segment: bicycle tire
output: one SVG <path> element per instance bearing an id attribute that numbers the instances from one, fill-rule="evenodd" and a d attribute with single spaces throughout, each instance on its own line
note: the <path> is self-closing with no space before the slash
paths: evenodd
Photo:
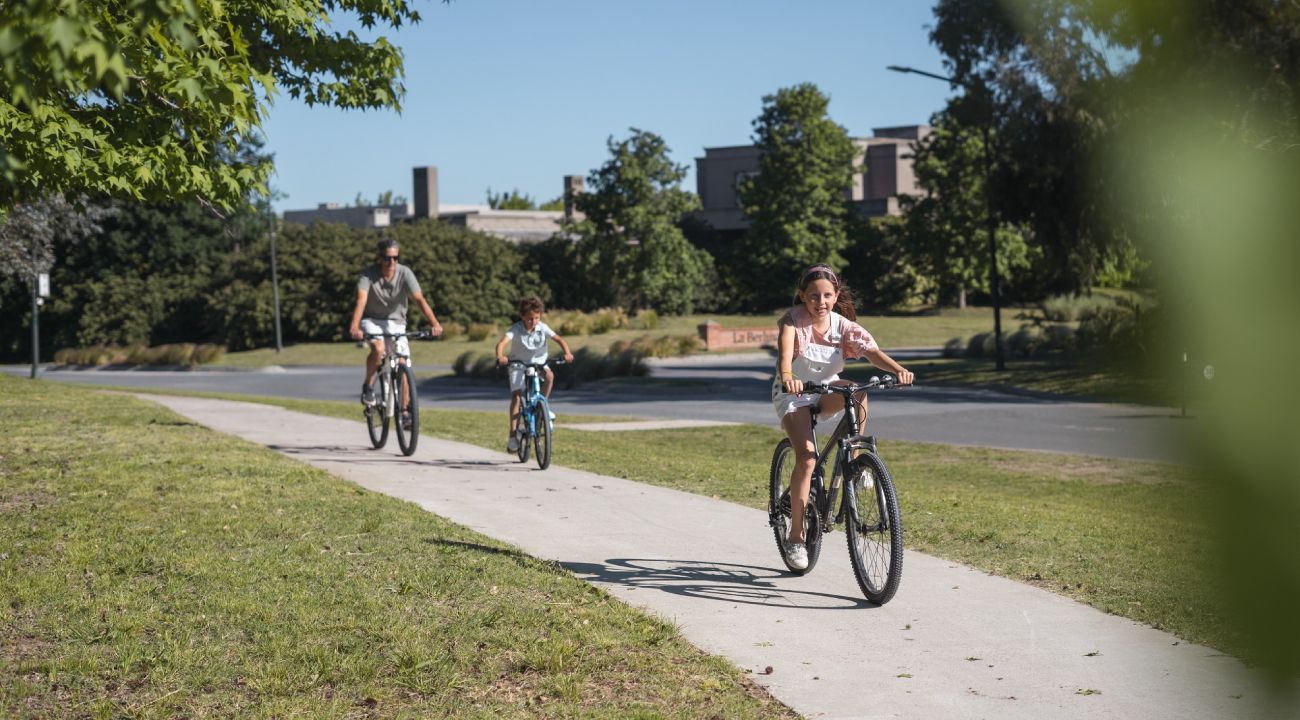
<path id="1" fill-rule="evenodd" d="M 517 435 L 518 441 L 517 456 L 520 463 L 527 462 L 530 456 L 531 440 L 531 435 L 528 430 L 528 417 L 529 411 L 527 407 L 522 407 L 519 415 Z"/>
<path id="2" fill-rule="evenodd" d="M 418 442 L 420 417 L 418 403 L 418 393 L 416 389 L 414 374 L 410 365 L 401 365 L 398 370 L 395 385 L 395 393 L 396 397 L 394 426 L 400 451 L 405 456 L 410 456 L 415 452 Z M 411 418 L 410 427 L 405 429 L 402 422 L 403 408 L 409 408 Z"/>
<path id="3" fill-rule="evenodd" d="M 534 408 L 533 412 L 536 431 L 534 435 L 535 453 L 539 469 L 546 470 L 549 466 L 551 461 L 552 441 L 552 425 L 549 418 L 549 405 L 544 397 Z"/>
<path id="4" fill-rule="evenodd" d="M 883 605 L 893 598 L 901 582 L 903 558 L 903 528 L 895 487 L 887 466 L 879 456 L 870 452 L 865 452 L 854 461 L 846 478 L 845 497 L 850 510 L 846 515 L 846 540 L 855 577 L 865 597 L 872 603 Z M 857 480 L 862 469 L 871 470 L 873 478 L 872 488 L 865 493 Z"/>
<path id="5" fill-rule="evenodd" d="M 388 438 L 389 426 L 389 420 L 386 397 L 387 387 L 386 375 L 382 368 L 377 374 L 374 384 L 374 389 L 376 404 L 366 409 L 366 417 L 369 436 L 374 448 L 379 449 L 384 447 Z"/>
<path id="6" fill-rule="evenodd" d="M 783 562 L 789 571 L 796 575 L 805 575 L 814 568 L 819 557 L 822 534 L 819 515 L 816 511 L 816 501 L 821 491 L 820 484 L 813 482 L 810 488 L 808 506 L 805 512 L 805 543 L 809 560 L 808 568 L 800 569 L 792 567 L 788 559 L 788 538 L 791 519 L 791 511 L 789 489 L 789 479 L 793 471 L 795 456 L 790 440 L 786 438 L 779 443 L 774 451 L 770 473 L 769 492 L 769 515 L 777 548 Z"/>

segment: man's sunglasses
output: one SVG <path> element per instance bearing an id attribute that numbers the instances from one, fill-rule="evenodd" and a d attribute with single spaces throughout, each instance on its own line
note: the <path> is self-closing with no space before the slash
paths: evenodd
<path id="1" fill-rule="evenodd" d="M 380 259 L 381 262 L 397 262 L 399 256 L 395 255 L 391 256 L 382 256 Z"/>

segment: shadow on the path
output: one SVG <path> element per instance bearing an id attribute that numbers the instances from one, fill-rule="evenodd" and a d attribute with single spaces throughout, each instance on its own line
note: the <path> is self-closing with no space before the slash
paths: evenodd
<path id="1" fill-rule="evenodd" d="M 326 452 L 331 453 L 347 453 L 359 451 L 368 453 L 365 458 L 349 457 L 336 458 L 337 461 L 371 465 L 397 465 L 409 467 L 430 467 L 477 471 L 524 471 L 537 470 L 536 464 L 523 464 L 511 459 L 465 459 L 445 458 L 422 460 L 404 456 L 388 448 L 376 448 L 360 445 L 351 446 L 337 445 L 299 445 L 269 444 L 268 448 L 290 455 L 303 455 Z"/>
<path id="2" fill-rule="evenodd" d="M 861 598 L 793 589 L 786 584 L 778 585 L 776 579 L 791 579 L 787 573 L 770 568 L 701 561 L 640 558 L 616 558 L 602 563 L 560 562 L 562 566 L 589 582 L 623 586 L 632 589 L 651 589 L 679 595 L 736 603 L 797 607 L 806 609 L 845 610 L 877 607 Z"/>

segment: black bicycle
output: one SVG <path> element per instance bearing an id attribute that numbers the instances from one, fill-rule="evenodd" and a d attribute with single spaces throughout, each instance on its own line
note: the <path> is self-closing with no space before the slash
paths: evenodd
<path id="1" fill-rule="evenodd" d="M 431 339 L 435 337 L 429 330 L 413 333 L 397 333 L 365 334 L 365 341 L 382 338 L 385 348 L 375 379 L 373 404 L 367 404 L 364 409 L 370 439 L 374 448 L 378 449 L 384 447 L 387 441 L 390 422 L 394 425 L 400 450 L 404 456 L 409 456 L 415 452 L 418 441 L 420 419 L 414 374 L 410 364 L 396 354 L 396 340 L 403 337 L 411 339 Z"/>
<path id="2" fill-rule="evenodd" d="M 903 529 L 893 478 L 879 454 L 874 436 L 859 435 L 859 405 L 854 395 L 868 390 L 900 387 L 893 376 L 886 375 L 858 384 L 805 383 L 803 393 L 836 394 L 844 397 L 844 415 L 817 458 L 811 479 L 807 509 L 804 514 L 805 541 L 808 557 L 808 568 L 798 569 L 790 565 L 787 540 L 791 523 L 790 481 L 797 460 L 789 438 L 782 440 L 775 449 L 770 476 L 769 518 L 782 559 L 791 572 L 801 575 L 811 571 L 818 559 L 824 534 L 831 531 L 836 523 L 844 522 L 850 559 L 859 586 L 869 601 L 882 606 L 894 596 L 900 583 L 903 557 Z M 816 448 L 817 406 L 812 408 L 813 442 Z M 833 465 L 829 485 L 825 480 L 824 468 L 829 460 Z"/>
<path id="3" fill-rule="evenodd" d="M 548 469 L 551 460 L 553 425 L 548 401 L 541 391 L 541 375 L 547 363 L 533 364 L 512 360 L 507 363 L 507 367 L 516 366 L 523 368 L 525 375 L 525 386 L 521 395 L 521 408 L 516 430 L 518 446 L 517 453 L 520 463 L 528 461 L 531 441 L 540 470 Z M 564 360 L 556 358 L 548 361 L 555 364 L 564 364 Z"/>

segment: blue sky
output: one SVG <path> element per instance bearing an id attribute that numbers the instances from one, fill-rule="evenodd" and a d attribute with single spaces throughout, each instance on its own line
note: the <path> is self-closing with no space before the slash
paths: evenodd
<path id="1" fill-rule="evenodd" d="M 694 160 L 706 147 L 747 144 L 764 95 L 801 82 L 813 82 L 831 97 L 830 116 L 854 135 L 870 135 L 871 128 L 925 122 L 950 94 L 945 83 L 885 71 L 890 63 L 941 72 L 941 57 L 928 42 L 932 3 L 846 0 L 457 0 L 449 5 L 431 1 L 418 4 L 423 23 L 384 35 L 404 49 L 407 91 L 402 112 L 351 112 L 308 107 L 282 96 L 276 100 L 264 128 L 278 168 L 271 184 L 286 196 L 276 203 L 279 210 L 314 207 L 318 202 L 351 202 L 360 191 L 369 201 L 386 189 L 410 197 L 412 166 L 437 165 L 442 203 L 483 203 L 487 187 L 497 191 L 517 188 L 540 202 L 560 195 L 563 174 L 585 175 L 608 159 L 607 138 L 625 138 L 633 126 L 664 136 L 675 161 L 691 169 L 683 187 L 694 191 Z"/>

